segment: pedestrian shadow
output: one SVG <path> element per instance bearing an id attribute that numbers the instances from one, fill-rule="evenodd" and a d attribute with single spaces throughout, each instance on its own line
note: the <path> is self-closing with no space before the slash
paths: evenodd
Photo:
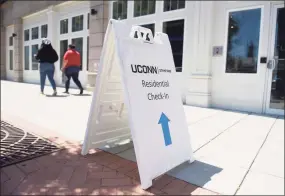
<path id="1" fill-rule="evenodd" d="M 55 95 L 57 96 L 51 95 L 46 95 L 46 97 L 59 98 L 64 97 L 68 97 L 70 95 Z"/>

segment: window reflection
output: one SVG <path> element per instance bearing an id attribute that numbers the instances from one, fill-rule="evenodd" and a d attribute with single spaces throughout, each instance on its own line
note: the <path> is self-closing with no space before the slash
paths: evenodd
<path id="1" fill-rule="evenodd" d="M 24 31 L 24 41 L 29 41 L 29 29 L 28 29 Z"/>
<path id="2" fill-rule="evenodd" d="M 75 32 L 83 30 L 83 17 L 84 19 L 83 15 L 81 15 L 79 16 L 73 17 L 72 20 L 72 32 Z"/>
<path id="3" fill-rule="evenodd" d="M 39 37 L 39 27 L 34 27 L 36 28 L 32 28 L 32 41 L 34 39 L 38 39 Z"/>
<path id="4" fill-rule="evenodd" d="M 174 60 L 176 71 L 177 72 L 182 72 L 182 67 L 183 51 L 184 31 L 184 19 L 180 20 L 165 22 L 163 24 L 163 32 L 167 34 L 168 34 L 169 39 L 171 46 Z"/>
<path id="5" fill-rule="evenodd" d="M 32 58 L 32 70 L 38 70 L 38 60 L 35 59 L 35 55 L 37 54 L 38 50 L 38 45 L 36 44 L 37 45 L 32 45 L 32 54 L 31 52 Z"/>
<path id="6" fill-rule="evenodd" d="M 226 73 L 257 73 L 258 56 L 259 44 L 260 24 L 261 10 L 260 8 L 256 9 L 246 10 L 242 11 L 230 12 L 229 16 L 228 35 L 227 52 L 226 69 Z"/>
<path id="7" fill-rule="evenodd" d="M 127 9 L 128 1 L 126 0 L 117 0 L 119 1 L 114 1 L 113 4 L 113 19 L 126 19 L 127 17 Z"/>
<path id="8" fill-rule="evenodd" d="M 68 40 L 61 40 L 60 43 L 60 68 L 62 68 L 63 62 L 63 57 L 68 48 Z"/>
<path id="9" fill-rule="evenodd" d="M 65 20 L 61 20 L 60 23 L 60 34 L 64 34 L 68 33 L 68 19 L 63 19 Z"/>
<path id="10" fill-rule="evenodd" d="M 9 50 L 9 66 L 10 70 L 13 70 L 13 50 Z"/>
<path id="11" fill-rule="evenodd" d="M 24 56 L 25 54 L 24 59 L 24 64 L 25 62 L 24 67 L 25 70 L 29 70 L 29 46 L 25 46 L 24 49 Z"/>

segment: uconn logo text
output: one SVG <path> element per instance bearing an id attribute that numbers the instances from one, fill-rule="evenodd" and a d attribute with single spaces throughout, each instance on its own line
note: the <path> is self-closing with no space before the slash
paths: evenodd
<path id="1" fill-rule="evenodd" d="M 153 74 L 158 74 L 159 72 L 158 67 L 154 66 L 139 65 L 137 64 L 131 64 L 131 69 L 133 73 L 138 73 Z"/>

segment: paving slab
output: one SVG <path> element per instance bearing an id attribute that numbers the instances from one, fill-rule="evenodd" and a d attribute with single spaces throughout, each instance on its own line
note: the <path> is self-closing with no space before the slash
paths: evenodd
<path id="1" fill-rule="evenodd" d="M 258 173 L 250 171 L 246 177 L 243 183 L 237 193 L 237 195 L 284 195 L 284 178 L 281 178 L 274 176 L 262 173 Z"/>
<path id="2" fill-rule="evenodd" d="M 184 108 L 185 114 L 187 121 L 188 125 L 193 124 L 201 120 L 212 116 L 219 113 L 223 112 L 223 110 L 220 110 L 208 108 L 204 108 L 196 107 L 192 106 L 191 108 L 186 106 Z"/>
<path id="3" fill-rule="evenodd" d="M 283 132 L 283 137 L 284 135 L 284 119 L 277 119 L 272 128 L 265 143 L 253 164 L 251 168 L 252 171 L 257 172 L 261 172 L 266 174 L 273 175 L 279 177 L 284 178 L 284 138 L 281 138 Z M 277 137 L 278 135 L 281 136 L 281 137 Z"/>
<path id="4" fill-rule="evenodd" d="M 242 167 L 248 169 L 258 152 L 275 121 L 275 119 L 270 117 L 259 116 L 253 115 L 249 115 L 238 123 L 233 126 L 217 138 L 211 142 L 206 146 L 199 150 L 195 154 L 196 158 L 203 157 L 208 158 L 214 160 L 222 166 L 231 166 Z"/>
<path id="5" fill-rule="evenodd" d="M 209 142 L 217 136 L 241 120 L 249 114 L 245 113 L 241 113 L 226 111 L 220 111 L 207 118 L 203 119 L 196 123 L 189 126 L 188 129 L 190 135 L 192 146 L 193 151 L 197 150 Z M 187 118 L 191 118 L 191 116 L 187 116 Z"/>

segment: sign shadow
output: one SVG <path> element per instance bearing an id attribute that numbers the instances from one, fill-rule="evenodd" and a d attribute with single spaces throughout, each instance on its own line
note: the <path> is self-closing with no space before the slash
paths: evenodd
<path id="1" fill-rule="evenodd" d="M 219 167 L 197 160 L 192 163 L 191 164 L 187 162 L 182 164 L 168 172 L 168 174 L 172 176 L 185 181 L 189 183 L 193 184 L 197 186 L 202 187 L 206 184 L 211 181 L 213 176 L 219 173 L 224 169 Z"/>

